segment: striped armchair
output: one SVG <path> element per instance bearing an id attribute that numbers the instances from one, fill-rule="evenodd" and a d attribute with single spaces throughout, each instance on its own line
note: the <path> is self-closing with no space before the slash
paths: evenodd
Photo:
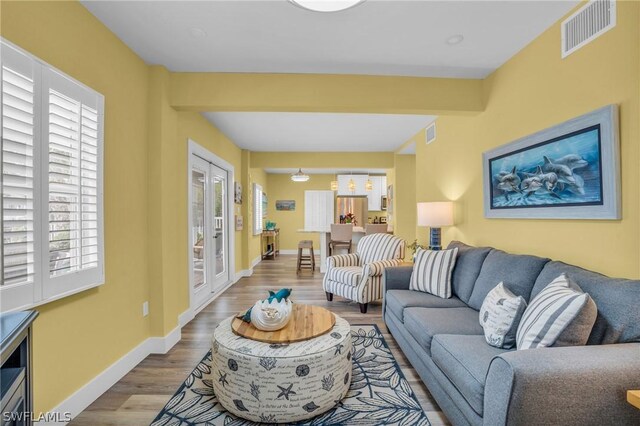
<path id="1" fill-rule="evenodd" d="M 405 240 L 389 234 L 373 234 L 364 237 L 360 240 L 355 254 L 350 254 L 331 256 L 327 258 L 327 268 L 323 283 L 323 287 L 326 293 L 327 300 L 332 301 L 335 294 L 359 303 L 361 312 L 366 314 L 368 302 L 382 298 L 382 276 L 386 267 L 398 266 L 404 257 L 405 247 Z"/>

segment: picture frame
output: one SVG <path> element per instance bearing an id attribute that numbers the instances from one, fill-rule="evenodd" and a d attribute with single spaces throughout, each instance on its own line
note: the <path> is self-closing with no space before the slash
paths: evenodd
<path id="1" fill-rule="evenodd" d="M 387 213 L 392 215 L 393 211 L 393 192 L 394 194 L 393 188 L 393 184 L 391 184 L 387 186 L 387 201 L 386 199 L 387 205 Z"/>
<path id="2" fill-rule="evenodd" d="M 276 200 L 275 205 L 277 211 L 295 211 L 296 205 L 296 201 L 294 200 Z"/>
<path id="3" fill-rule="evenodd" d="M 242 204 L 242 184 L 239 182 L 234 182 L 234 203 L 237 204 Z"/>
<path id="4" fill-rule="evenodd" d="M 618 128 L 618 113 L 616 105 L 610 105 L 483 153 L 483 181 L 485 218 L 543 219 L 590 219 L 617 220 L 621 218 L 619 133 Z"/>

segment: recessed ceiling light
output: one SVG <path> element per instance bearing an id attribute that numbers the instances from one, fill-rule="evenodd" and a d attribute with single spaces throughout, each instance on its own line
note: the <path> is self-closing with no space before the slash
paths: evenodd
<path id="1" fill-rule="evenodd" d="M 446 40 L 446 43 L 449 45 L 456 45 L 460 43 L 464 40 L 464 36 L 462 34 L 458 34 L 450 37 Z"/>
<path id="2" fill-rule="evenodd" d="M 336 12 L 345 10 L 355 6 L 365 1 L 366 0 L 288 0 L 293 4 L 308 10 L 319 12 Z"/>
<path id="3" fill-rule="evenodd" d="M 190 33 L 192 37 L 197 38 L 203 38 L 207 36 L 207 34 L 203 29 L 196 27 L 190 29 Z"/>

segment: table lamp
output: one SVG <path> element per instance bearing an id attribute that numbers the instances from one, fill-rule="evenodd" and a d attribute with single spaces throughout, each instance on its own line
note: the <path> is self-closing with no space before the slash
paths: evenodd
<path id="1" fill-rule="evenodd" d="M 425 202 L 417 203 L 417 218 L 418 226 L 423 226 L 430 227 L 430 250 L 441 250 L 441 227 L 453 225 L 453 203 L 449 201 L 444 202 Z"/>

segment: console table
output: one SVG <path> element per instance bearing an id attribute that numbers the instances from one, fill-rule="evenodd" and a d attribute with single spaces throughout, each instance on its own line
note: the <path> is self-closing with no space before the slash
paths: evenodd
<path id="1" fill-rule="evenodd" d="M 32 358 L 31 339 L 32 333 L 31 326 L 38 314 L 36 311 L 25 311 L 0 315 L 0 413 L 15 413 L 17 419 L 21 413 L 25 422 L 18 421 L 14 422 L 10 421 L 6 424 L 17 424 L 32 425 L 30 415 L 24 416 L 24 414 L 33 412 L 32 379 Z"/>
<path id="2" fill-rule="evenodd" d="M 264 230 L 261 235 L 261 260 L 269 259 L 273 260 L 278 256 L 280 252 L 279 233 L 279 229 L 277 228 L 273 230 Z M 269 244 L 271 241 L 271 248 L 269 248 Z"/>

